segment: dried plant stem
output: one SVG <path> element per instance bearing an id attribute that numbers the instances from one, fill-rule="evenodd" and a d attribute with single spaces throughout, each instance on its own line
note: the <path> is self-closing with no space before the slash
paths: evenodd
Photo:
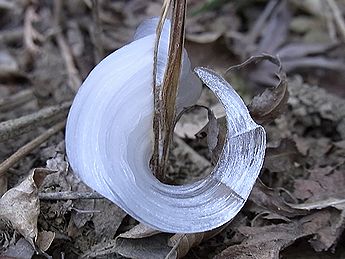
<path id="1" fill-rule="evenodd" d="M 29 53 L 29 54 L 33 55 L 39 51 L 39 49 L 36 45 L 34 41 L 37 40 L 43 41 L 43 36 L 37 31 L 33 28 L 32 23 L 38 20 L 38 17 L 34 10 L 33 6 L 29 5 L 25 11 L 24 24 L 24 43 L 25 47 Z"/>
<path id="2" fill-rule="evenodd" d="M 102 39 L 102 30 L 100 18 L 99 16 L 100 12 L 100 5 L 98 0 L 92 0 L 92 15 L 94 23 L 91 28 L 91 40 L 95 49 L 94 48 L 94 52 L 95 62 L 98 63 L 101 61 L 104 56 L 104 51 Z"/>
<path id="3" fill-rule="evenodd" d="M 30 101 L 34 99 L 34 95 L 32 89 L 29 89 L 18 92 L 18 93 L 5 98 L 0 99 L 0 112 L 3 112 L 14 109 L 15 108 Z"/>
<path id="4" fill-rule="evenodd" d="M 246 41 L 250 43 L 250 44 L 254 44 L 257 39 L 260 35 L 261 34 L 264 27 L 265 23 L 276 7 L 279 4 L 280 0 L 272 0 L 270 1 L 269 1 L 264 10 L 260 15 L 247 37 Z"/>
<path id="5" fill-rule="evenodd" d="M 68 45 L 67 44 L 62 33 L 58 32 L 56 36 L 56 39 L 62 54 L 64 60 L 68 75 L 69 85 L 71 89 L 75 92 L 77 92 L 82 82 L 78 71 L 75 66 L 71 52 Z"/>
<path id="6" fill-rule="evenodd" d="M 338 26 L 339 32 L 343 38 L 343 41 L 345 41 L 345 23 L 339 8 L 334 0 L 327 0 L 327 2 L 333 14 L 336 25 Z"/>
<path id="7" fill-rule="evenodd" d="M 154 91 L 156 96 L 155 103 L 154 126 L 158 124 L 159 133 L 158 138 L 155 135 L 154 154 L 158 154 L 155 158 L 156 164 L 154 172 L 156 176 L 159 180 L 164 181 L 165 177 L 164 171 L 165 172 L 168 159 L 170 145 L 172 140 L 175 120 L 175 106 L 178 86 L 181 69 L 182 57 L 184 43 L 185 29 L 186 5 L 186 0 L 179 1 L 177 0 L 173 0 L 172 13 L 172 21 L 170 35 L 169 52 L 167 64 L 167 68 L 164 75 L 163 84 L 160 91 L 158 90 L 156 85 L 154 85 Z M 167 13 L 167 10 L 161 14 Z M 157 50 L 154 55 L 157 56 Z M 160 105 L 156 103 L 160 101 Z M 155 82 L 155 75 L 154 77 L 154 84 Z"/>
<path id="8" fill-rule="evenodd" d="M 54 126 L 36 138 L 26 144 L 19 149 L 13 154 L 3 162 L 0 165 L 0 176 L 5 173 L 11 167 L 37 147 L 43 143 L 58 132 L 63 129 L 65 125 L 65 121 L 58 123 Z"/>
<path id="9" fill-rule="evenodd" d="M 63 57 L 68 76 L 69 85 L 71 89 L 75 92 L 77 92 L 82 82 L 78 71 L 75 65 L 71 51 L 61 31 L 62 30 L 57 30 L 55 37 Z M 61 12 L 62 4 L 60 0 L 55 0 L 54 3 L 54 16 L 55 26 L 58 28 L 60 25 L 60 16 Z"/>
<path id="10" fill-rule="evenodd" d="M 24 32 L 23 28 L 11 28 L 13 29 L 2 30 L 0 33 L 0 42 L 3 43 L 9 44 L 14 43 L 18 41 L 21 41 L 23 37 Z"/>
<path id="11" fill-rule="evenodd" d="M 13 138 L 22 134 L 28 132 L 37 128 L 37 127 L 53 123 L 66 117 L 69 108 L 72 102 L 65 102 L 59 105 L 52 106 L 42 109 L 32 114 L 27 115 L 22 117 L 6 121 L 0 123 L 0 141 L 4 141 L 8 139 Z"/>
<path id="12" fill-rule="evenodd" d="M 188 154 L 189 159 L 200 168 L 204 170 L 212 169 L 212 165 L 211 162 L 204 157 L 198 153 L 182 139 L 177 136 L 175 136 L 174 140 L 179 146 L 183 147 L 184 152 L 187 154 Z"/>
<path id="13" fill-rule="evenodd" d="M 95 192 L 79 192 L 65 191 L 67 192 L 63 192 L 43 193 L 39 193 L 39 198 L 42 200 L 68 200 L 87 199 L 100 199 L 105 198 L 99 194 Z"/>
<path id="14" fill-rule="evenodd" d="M 159 175 L 162 173 L 159 169 L 160 157 L 160 153 L 159 149 L 160 145 L 160 142 L 162 138 L 162 124 L 161 115 L 162 107 L 161 92 L 161 88 L 157 84 L 157 64 L 159 43 L 163 26 L 167 16 L 171 1 L 169 0 L 164 0 L 163 5 L 161 10 L 160 19 L 157 26 L 156 31 L 156 36 L 154 49 L 153 72 L 153 85 L 154 103 L 153 126 L 154 141 L 153 146 L 153 154 L 151 160 L 151 167 L 154 174 L 157 178 L 163 181 L 163 175 Z"/>

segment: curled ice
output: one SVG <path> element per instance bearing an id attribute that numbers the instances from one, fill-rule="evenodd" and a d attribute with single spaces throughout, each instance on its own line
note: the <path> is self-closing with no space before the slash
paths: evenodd
<path id="1" fill-rule="evenodd" d="M 74 100 L 68 118 L 66 129 L 66 150 L 71 166 L 76 174 L 90 187 L 119 206 L 129 214 L 141 222 L 161 231 L 177 233 L 189 233 L 206 231 L 217 227 L 231 220 L 239 211 L 248 197 L 262 166 L 265 147 L 265 130 L 253 121 L 243 101 L 227 82 L 214 72 L 204 68 L 196 68 L 195 73 L 214 93 L 225 107 L 228 131 L 224 147 L 218 163 L 208 177 L 196 182 L 180 186 L 174 186 L 163 184 L 154 177 L 149 167 L 149 161 L 151 156 L 153 135 L 152 131 L 153 103 L 152 84 L 153 52 L 157 19 L 150 19 L 138 28 L 134 41 L 111 54 L 95 67 L 84 82 Z M 176 110 L 190 105 L 198 99 L 201 91 L 201 84 L 192 70 L 185 50 Z M 159 46 L 158 59 L 158 82 L 162 81 L 167 61 L 170 26 L 168 20 L 165 24 Z"/>

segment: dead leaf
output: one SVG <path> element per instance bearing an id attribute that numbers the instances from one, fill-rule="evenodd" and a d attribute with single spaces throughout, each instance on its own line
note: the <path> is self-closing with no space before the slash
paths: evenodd
<path id="1" fill-rule="evenodd" d="M 124 217 L 127 215 L 123 210 L 113 203 L 105 199 L 101 199 L 99 200 L 95 200 L 95 205 L 94 210 L 101 211 L 98 213 L 94 213 L 92 219 L 94 226 L 96 234 L 96 240 L 99 241 L 112 239 L 115 235 L 117 230 L 121 223 Z"/>
<path id="2" fill-rule="evenodd" d="M 0 219 L 0 254 L 9 247 L 14 245 L 16 241 L 17 237 L 17 233 L 16 232 L 13 228 L 11 224 L 8 220 Z"/>
<path id="3" fill-rule="evenodd" d="M 308 210 L 293 208 L 287 204 L 284 200 L 279 194 L 279 192 L 266 186 L 259 180 L 255 184 L 251 193 L 248 199 L 253 202 L 257 205 L 270 211 L 275 213 L 289 218 L 308 214 Z"/>
<path id="4" fill-rule="evenodd" d="M 39 249 L 39 250 L 44 252 L 48 250 L 55 238 L 55 232 L 49 231 L 41 231 L 43 232 L 39 232 L 38 235 L 37 239 L 36 244 Z"/>
<path id="5" fill-rule="evenodd" d="M 38 233 L 37 226 L 37 222 L 38 216 L 40 212 L 40 205 L 38 195 L 38 187 L 45 175 L 51 172 L 44 169 L 33 169 L 29 174 L 27 178 L 17 186 L 9 190 L 1 197 L 0 202 L 0 217 L 4 218 L 10 221 L 14 228 L 25 237 L 25 238 L 34 248 Z"/>
<path id="6" fill-rule="evenodd" d="M 279 82 L 278 86 L 271 88 L 266 89 L 262 94 L 254 97 L 251 103 L 248 107 L 253 118 L 256 122 L 261 123 L 268 123 L 272 121 L 281 115 L 285 110 L 289 94 L 288 92 L 286 75 L 282 73 L 280 69 L 279 74 L 279 78 L 280 82 Z"/>
<path id="7" fill-rule="evenodd" d="M 215 165 L 218 161 L 224 145 L 225 139 L 227 133 L 226 120 L 225 116 L 220 118 L 216 119 L 216 122 L 212 117 L 213 116 L 215 115 L 209 115 L 209 117 L 211 116 L 208 123 L 196 134 L 194 135 L 199 139 L 203 139 L 206 135 L 207 139 L 207 142 L 209 149 L 212 164 Z"/>
<path id="8" fill-rule="evenodd" d="M 311 174 L 309 175 L 308 179 L 296 179 L 294 183 L 294 193 L 295 197 L 303 201 L 308 202 L 313 202 L 322 200 L 333 197 L 334 198 L 345 198 L 344 186 L 345 184 L 345 176 L 343 171 L 337 169 L 331 166 L 327 166 L 322 168 L 315 168 L 307 171 Z"/>
<path id="9" fill-rule="evenodd" d="M 315 209 L 333 207 L 337 209 L 337 210 L 332 211 L 332 219 L 328 222 L 327 229 L 326 226 L 320 235 L 320 239 L 313 241 L 312 244 L 313 248 L 317 251 L 327 250 L 332 247 L 335 247 L 345 227 L 345 191 L 344 193 L 345 177 L 343 171 L 331 166 L 329 166 L 322 168 L 315 168 L 309 171 L 310 174 L 308 179 L 295 179 L 295 186 L 294 195 L 305 202 L 304 204 L 295 205 L 296 208 Z"/>
<path id="10" fill-rule="evenodd" d="M 117 240 L 116 252 L 123 256 L 136 259 L 136 258 L 141 259 L 152 259 L 156 258 L 159 259 L 165 258 L 170 259 L 174 259 L 178 257 L 176 251 L 170 253 L 171 248 L 168 246 L 168 242 L 170 235 L 168 234 L 159 234 L 145 238 L 137 239 L 128 239 L 122 238 Z"/>
<path id="11" fill-rule="evenodd" d="M 0 258 L 3 259 L 12 259 L 16 258 L 25 259 L 31 259 L 35 252 L 35 251 L 31 243 L 29 243 L 26 239 L 22 238 L 20 238 L 16 243 L 12 245 L 4 252 L 0 254 Z"/>
<path id="12" fill-rule="evenodd" d="M 160 259 L 166 257 L 171 249 L 168 245 L 168 240 L 171 234 L 165 234 L 151 228 L 145 225 L 140 223 L 128 231 L 119 235 L 115 240 L 111 240 L 107 242 L 98 244 L 92 247 L 90 251 L 83 255 L 83 257 L 95 257 L 103 255 L 109 255 L 115 253 L 121 254 L 123 256 L 130 258 L 146 259 L 155 258 Z M 176 258 L 176 252 L 174 252 L 167 258 Z"/>
<path id="13" fill-rule="evenodd" d="M 7 190 L 7 174 L 3 174 L 1 175 L 0 173 L 0 198 Z"/>
<path id="14" fill-rule="evenodd" d="M 315 235 L 312 240 L 319 240 L 320 236 L 317 235 L 329 227 L 329 220 L 331 220 L 332 215 L 327 211 L 322 211 L 305 217 L 298 221 L 286 224 L 282 224 L 259 227 L 239 227 L 237 231 L 246 237 L 245 239 L 241 244 L 230 246 L 219 254 L 215 259 L 231 258 L 242 259 L 256 258 L 265 259 L 274 259 L 278 258 L 281 251 L 293 243 L 298 239 L 303 237 L 307 237 L 311 235 Z"/>
<path id="15" fill-rule="evenodd" d="M 317 201 L 313 202 L 309 202 L 298 204 L 289 204 L 290 207 L 298 209 L 307 210 L 311 210 L 318 209 L 318 210 L 330 207 L 333 207 L 338 209 L 341 210 L 345 208 L 345 198 L 335 198 L 331 197 L 324 200 Z"/>
<path id="16" fill-rule="evenodd" d="M 302 155 L 299 152 L 294 141 L 290 139 L 282 139 L 277 147 L 266 147 L 266 155 L 264 163 L 264 168 L 267 168 L 271 172 L 278 172 L 276 173 L 293 171 L 297 167 L 296 163 L 300 163 Z"/>
<path id="17" fill-rule="evenodd" d="M 172 248 L 170 252 L 171 254 L 176 251 L 177 253 L 177 258 L 181 258 L 185 256 L 189 251 L 192 247 L 199 245 L 201 242 L 211 238 L 217 235 L 218 234 L 228 226 L 230 222 L 229 222 L 225 224 L 224 225 L 212 230 L 200 233 L 188 234 L 176 234 L 171 237 L 168 242 L 168 245 Z"/>
<path id="18" fill-rule="evenodd" d="M 119 235 L 117 238 L 122 238 L 135 239 L 149 237 L 160 233 L 160 231 L 153 229 L 144 224 L 140 223 L 128 231 Z"/>
<path id="19" fill-rule="evenodd" d="M 256 63 L 267 60 L 278 67 L 277 77 L 279 78 L 279 83 L 275 86 L 267 89 L 262 93 L 258 95 L 253 98 L 251 103 L 248 107 L 250 113 L 255 121 L 260 124 L 266 124 L 272 121 L 281 115 L 285 110 L 289 96 L 288 88 L 288 84 L 286 75 L 282 68 L 279 58 L 266 54 L 261 54 L 263 55 L 249 57 L 249 59 L 238 65 L 233 66 L 228 69 L 227 72 L 237 69 L 242 69 L 247 66 L 253 63 Z"/>

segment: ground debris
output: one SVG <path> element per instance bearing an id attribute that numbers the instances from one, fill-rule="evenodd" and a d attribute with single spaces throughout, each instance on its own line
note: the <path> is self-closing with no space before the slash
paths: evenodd
<path id="1" fill-rule="evenodd" d="M 280 74 L 280 79 L 285 83 L 278 86 L 277 69 L 267 61 L 252 65 L 244 72 L 231 75 L 231 83 L 249 106 L 257 121 L 265 123 L 268 140 L 264 167 L 247 203 L 233 221 L 220 232 L 188 234 L 169 234 L 160 232 L 138 223 L 119 208 L 83 184 L 71 170 L 65 151 L 63 130 L 27 150 L 24 145 L 48 132 L 49 127 L 64 119 L 78 84 L 102 58 L 128 42 L 138 24 L 147 17 L 159 15 L 162 3 L 155 1 L 126 0 L 112 1 L 108 0 L 96 1 L 87 0 L 59 1 L 61 8 L 57 16 L 54 5 L 45 1 L 0 1 L 0 154 L 1 164 L 18 150 L 24 150 L 20 158 L 0 173 L 0 257 L 31 258 L 36 249 L 49 256 L 70 258 L 87 257 L 112 258 L 213 258 L 318 258 L 343 258 L 345 215 L 344 169 L 345 145 L 344 57 L 343 30 L 345 7 L 341 1 L 323 0 L 302 1 L 292 0 L 245 1 L 205 1 L 189 0 L 186 24 L 186 47 L 193 65 L 209 67 L 224 73 L 227 67 L 263 53 L 278 57 L 287 76 Z M 226 134 L 222 106 L 206 87 L 198 104 L 209 107 L 215 115 L 209 118 L 213 124 L 207 136 L 207 114 L 193 111 L 185 114 L 177 125 L 168 170 L 168 184 L 180 185 L 198 180 L 208 175 L 222 150 L 221 136 Z M 35 181 L 43 179 L 42 185 L 37 189 Z M 41 166 L 45 174 L 37 180 Z"/>

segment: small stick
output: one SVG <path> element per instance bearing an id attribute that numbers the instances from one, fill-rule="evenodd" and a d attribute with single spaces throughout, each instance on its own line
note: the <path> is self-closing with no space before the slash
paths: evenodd
<path id="1" fill-rule="evenodd" d="M 0 112 L 3 112 L 14 109 L 15 108 L 30 101 L 34 99 L 34 95 L 32 89 L 28 89 L 19 92 L 11 96 L 0 99 Z"/>
<path id="2" fill-rule="evenodd" d="M 33 55 L 40 51 L 39 50 L 34 41 L 35 40 L 43 41 L 43 36 L 37 31 L 33 28 L 32 23 L 38 20 L 38 17 L 34 10 L 33 6 L 29 6 L 25 11 L 24 24 L 24 43 L 25 47 L 29 52 L 32 56 Z"/>
<path id="3" fill-rule="evenodd" d="M 43 143 L 47 140 L 65 127 L 65 121 L 58 123 L 54 126 L 36 138 L 26 144 L 19 149 L 13 154 L 3 162 L 0 165 L 0 176 L 5 173 L 10 168 L 17 163 L 17 162 L 28 154 L 37 147 Z"/>
<path id="4" fill-rule="evenodd" d="M 32 114 L 26 115 L 19 118 L 14 119 L 6 121 L 0 123 L 0 142 L 20 135 L 35 129 L 40 126 L 47 125 L 62 119 L 66 116 L 69 108 L 72 103 L 68 101 L 56 106 L 51 106 L 40 110 Z"/>
<path id="5" fill-rule="evenodd" d="M 94 50 L 95 63 L 99 63 L 104 56 L 104 51 L 102 37 L 102 30 L 100 18 L 100 8 L 99 1 L 97 0 L 92 0 L 92 15 L 94 23 L 91 27 L 91 40 L 95 49 Z"/>
<path id="6" fill-rule="evenodd" d="M 333 14 L 335 22 L 337 25 L 339 29 L 339 32 L 343 38 L 344 42 L 345 40 L 345 23 L 339 8 L 334 0 L 327 0 L 327 2 Z"/>
<path id="7" fill-rule="evenodd" d="M 2 30 L 0 33 L 0 42 L 3 43 L 9 44 L 14 43 L 18 41 L 22 40 L 24 32 L 23 28 L 12 28 L 14 29 Z"/>
<path id="8" fill-rule="evenodd" d="M 87 199 L 103 199 L 104 197 L 99 194 L 95 192 L 82 192 L 64 191 L 66 192 L 61 192 L 43 193 L 39 193 L 39 198 L 42 200 L 68 200 Z"/>
<path id="9" fill-rule="evenodd" d="M 248 42 L 252 45 L 253 45 L 261 33 L 262 33 L 264 25 L 268 18 L 276 7 L 280 0 L 273 0 L 269 1 L 264 10 L 256 21 L 254 25 L 246 38 L 247 42 Z"/>
<path id="10" fill-rule="evenodd" d="M 69 85 L 71 89 L 75 92 L 77 92 L 82 82 L 78 71 L 75 65 L 71 51 L 61 31 L 62 30 L 57 30 L 57 32 L 55 36 L 63 58 L 66 68 L 68 76 Z M 55 0 L 54 3 L 54 18 L 55 26 L 58 28 L 60 25 L 60 17 L 62 6 L 61 7 L 62 4 L 60 0 Z"/>

